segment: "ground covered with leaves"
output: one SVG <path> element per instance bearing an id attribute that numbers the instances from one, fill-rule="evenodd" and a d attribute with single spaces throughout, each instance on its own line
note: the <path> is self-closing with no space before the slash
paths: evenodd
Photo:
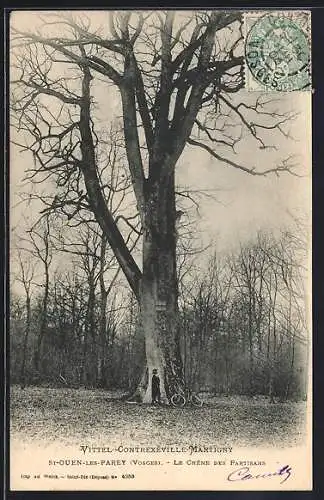
<path id="1" fill-rule="evenodd" d="M 204 396 L 205 401 L 202 408 L 185 407 L 181 409 L 128 403 L 120 400 L 122 393 L 101 390 L 63 389 L 28 387 L 23 390 L 17 386 L 13 386 L 10 393 L 10 430 L 12 438 L 21 442 L 43 441 L 44 445 L 58 442 L 67 445 L 78 445 L 82 442 L 95 442 L 99 444 L 119 445 L 125 443 L 135 445 L 184 445 L 197 444 L 202 445 L 215 444 L 241 447 L 271 447 L 294 446 L 302 444 L 305 433 L 306 402 L 298 402 L 270 403 L 267 398 L 259 397 L 252 398 L 240 396 L 231 397 L 211 396 Z"/>

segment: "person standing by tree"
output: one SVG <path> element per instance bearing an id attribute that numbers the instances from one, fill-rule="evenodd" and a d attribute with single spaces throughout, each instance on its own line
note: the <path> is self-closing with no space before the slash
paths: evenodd
<path id="1" fill-rule="evenodd" d="M 157 404 L 161 404 L 161 400 L 160 383 L 160 379 L 158 375 L 157 374 L 157 369 L 153 369 L 152 382 L 152 404 L 159 403 Z"/>

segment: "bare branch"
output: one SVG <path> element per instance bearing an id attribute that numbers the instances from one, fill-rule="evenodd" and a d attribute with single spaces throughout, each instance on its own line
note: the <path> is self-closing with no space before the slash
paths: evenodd
<path id="1" fill-rule="evenodd" d="M 281 165 L 263 171 L 259 171 L 254 167 L 246 167 L 231 160 L 222 156 L 217 153 L 209 146 L 194 139 L 190 138 L 187 140 L 188 144 L 199 147 L 205 150 L 212 156 L 218 160 L 230 166 L 243 171 L 251 175 L 256 176 L 264 176 L 270 173 L 274 173 L 277 175 L 284 172 L 292 174 L 297 176 L 297 174 L 291 170 L 296 166 L 294 165 L 289 165 L 289 161 L 291 158 L 283 161 Z"/>

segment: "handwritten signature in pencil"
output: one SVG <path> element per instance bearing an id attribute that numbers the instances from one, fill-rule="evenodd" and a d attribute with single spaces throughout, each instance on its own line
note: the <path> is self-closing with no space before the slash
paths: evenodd
<path id="1" fill-rule="evenodd" d="M 264 472 L 256 474 L 252 474 L 249 467 L 243 467 L 235 470 L 230 473 L 227 478 L 230 481 L 242 481 L 254 479 L 265 479 L 273 477 L 281 477 L 282 479 L 279 484 L 285 483 L 284 482 L 289 479 L 292 473 L 291 465 L 283 465 L 285 466 L 280 466 L 278 470 L 273 472 Z"/>

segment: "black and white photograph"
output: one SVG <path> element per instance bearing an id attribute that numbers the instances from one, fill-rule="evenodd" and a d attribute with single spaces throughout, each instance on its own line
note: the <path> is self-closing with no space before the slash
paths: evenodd
<path id="1" fill-rule="evenodd" d="M 10 489 L 16 491 L 243 490 L 312 490 L 312 393 L 311 194 L 312 142 L 311 15 L 307 10 L 61 10 L 14 10 L 10 12 L 9 55 L 10 155 L 9 192 L 10 270 L 9 275 Z"/>

